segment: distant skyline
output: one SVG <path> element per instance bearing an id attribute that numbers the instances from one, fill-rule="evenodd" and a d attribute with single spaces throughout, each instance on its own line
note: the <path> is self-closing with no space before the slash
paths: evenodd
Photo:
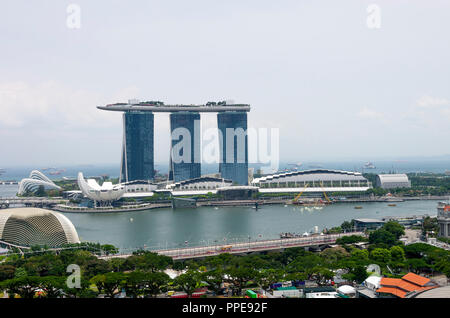
<path id="1" fill-rule="evenodd" d="M 87 164 L 120 164 L 122 129 L 121 114 L 97 110 L 95 106 L 135 99 L 163 101 L 167 104 L 201 104 L 208 101 L 231 100 L 252 105 L 248 120 L 249 127 L 280 128 L 280 162 L 323 162 L 353 160 L 367 161 L 438 157 L 450 160 L 448 142 L 450 135 L 450 44 L 448 40 L 450 1 L 319 1 L 288 0 L 277 2 L 260 0 L 215 2 L 206 0 L 178 1 L 33 1 L 18 0 L 0 4 L 0 35 L 4 44 L 0 53 L 0 144 L 1 148 L 0 168 L 11 166 L 41 166 Z M 155 114 L 155 164 L 169 163 L 169 118 L 167 114 Z M 380 7 L 380 28 L 370 29 L 367 24 L 368 6 L 373 3 Z M 74 2 L 80 9 L 80 28 L 69 29 L 67 7 Z M 201 121 L 204 129 L 216 126 L 216 114 L 204 114 Z"/>

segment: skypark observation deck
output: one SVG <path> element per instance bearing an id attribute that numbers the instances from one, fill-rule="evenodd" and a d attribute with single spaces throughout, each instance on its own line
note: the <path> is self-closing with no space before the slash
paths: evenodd
<path id="1" fill-rule="evenodd" d="M 197 113 L 206 112 L 227 112 L 231 111 L 248 112 L 250 111 L 250 105 L 246 104 L 227 104 L 215 105 L 211 104 L 199 105 L 168 105 L 151 103 L 145 102 L 140 103 L 123 103 L 109 104 L 105 106 L 97 106 L 98 109 L 110 111 L 138 111 L 161 112 L 199 112 Z"/>

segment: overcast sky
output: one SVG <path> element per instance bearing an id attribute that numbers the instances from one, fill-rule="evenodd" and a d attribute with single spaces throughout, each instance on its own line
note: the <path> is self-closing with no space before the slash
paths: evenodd
<path id="1" fill-rule="evenodd" d="M 119 163 L 122 137 L 121 117 L 119 113 L 99 111 L 95 106 L 137 98 L 143 100 L 161 100 L 167 104 L 178 103 L 196 104 L 227 99 L 250 104 L 249 127 L 279 128 L 281 159 L 295 161 L 393 158 L 412 156 L 433 156 L 449 154 L 450 120 L 450 1 L 415 1 L 319 1 L 315 0 L 271 1 L 214 0 L 166 1 L 33 1 L 18 0 L 0 2 L 0 166 L 31 165 Z M 169 162 L 169 115 L 157 114 L 155 118 L 155 161 Z M 67 8 L 72 2 L 80 7 L 80 28 L 69 28 Z M 380 10 L 379 28 L 369 28 L 367 21 L 375 12 L 367 7 L 374 2 Z M 203 115 L 204 127 L 214 125 L 215 115 Z"/>

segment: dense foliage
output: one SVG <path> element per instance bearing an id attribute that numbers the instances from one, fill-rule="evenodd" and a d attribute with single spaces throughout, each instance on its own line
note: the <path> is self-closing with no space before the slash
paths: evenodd
<path id="1" fill-rule="evenodd" d="M 226 253 L 201 259 L 181 261 L 174 261 L 169 257 L 142 250 L 126 258 L 113 257 L 106 260 L 97 256 L 118 251 L 114 246 L 91 244 L 86 243 L 67 249 L 56 251 L 35 248 L 34 253 L 21 256 L 17 254 L 7 256 L 0 265 L 0 290 L 4 290 L 11 296 L 18 295 L 23 298 L 40 297 L 96 297 L 101 294 L 105 297 L 117 297 L 123 290 L 128 297 L 154 297 L 170 290 L 184 291 L 190 296 L 198 288 L 205 286 L 217 294 L 221 292 L 223 283 L 228 283 L 234 295 L 242 295 L 243 290 L 250 287 L 260 287 L 266 289 L 276 282 L 289 280 L 302 281 L 308 280 L 320 285 L 327 285 L 338 275 L 349 284 L 359 284 L 370 274 L 366 272 L 367 265 L 378 264 L 384 275 L 391 277 L 399 277 L 410 271 L 420 274 L 438 272 L 450 277 L 450 252 L 427 244 L 418 243 L 405 246 L 398 241 L 404 231 L 403 227 L 396 222 L 387 222 L 383 227 L 370 233 L 368 239 L 361 236 L 349 236 L 338 240 L 337 247 L 327 248 L 320 252 L 313 252 L 300 248 L 291 248 L 281 252 L 272 252 L 242 256 L 237 256 Z M 79 265 L 81 277 L 79 288 L 69 288 L 66 282 L 73 271 L 66 271 L 70 264 Z M 178 270 L 180 274 L 172 280 L 164 271 L 168 269 Z M 367 250 L 353 244 L 360 242 L 370 244 Z M 344 229 L 352 224 L 343 224 Z"/>

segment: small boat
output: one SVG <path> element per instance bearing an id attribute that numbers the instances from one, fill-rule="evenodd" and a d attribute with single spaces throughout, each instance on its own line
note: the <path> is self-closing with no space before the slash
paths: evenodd
<path id="1" fill-rule="evenodd" d="M 397 206 L 396 205 L 396 204 L 391 203 L 393 204 L 388 204 L 388 206 L 393 207 Z"/>
<path id="2" fill-rule="evenodd" d="M 358 209 L 362 209 L 364 207 L 360 206 L 356 206 L 353 208 Z"/>

